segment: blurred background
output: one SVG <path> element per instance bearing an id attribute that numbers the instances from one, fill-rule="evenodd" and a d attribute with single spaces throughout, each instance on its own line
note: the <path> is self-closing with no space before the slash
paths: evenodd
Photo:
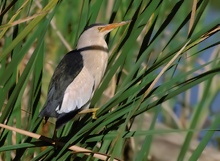
<path id="1" fill-rule="evenodd" d="M 99 88 L 92 99 L 92 106 L 100 107 L 97 120 L 92 120 L 89 114 L 78 122 L 71 121 L 63 128 L 59 132 L 62 141 L 66 143 L 66 147 L 57 150 L 43 141 L 37 140 L 0 128 L 0 160 L 96 160 L 91 156 L 86 156 L 82 154 L 73 154 L 67 150 L 67 145 L 77 144 L 82 147 L 118 158 L 122 160 L 178 161 L 185 160 L 202 160 L 216 161 L 220 159 L 219 146 L 220 79 L 219 43 L 220 33 L 220 3 L 216 0 L 195 0 L 191 1 L 177 0 L 160 0 L 156 1 L 146 0 L 85 0 L 81 1 L 63 0 L 1 0 L 0 6 L 0 122 L 15 127 L 50 137 L 52 137 L 55 119 L 51 119 L 44 127 L 38 115 L 46 99 L 49 82 L 55 68 L 66 52 L 75 49 L 78 38 L 86 26 L 96 23 L 109 23 L 132 20 L 129 26 L 125 26 L 110 33 L 106 38 L 109 48 L 109 62 L 105 76 Z"/>

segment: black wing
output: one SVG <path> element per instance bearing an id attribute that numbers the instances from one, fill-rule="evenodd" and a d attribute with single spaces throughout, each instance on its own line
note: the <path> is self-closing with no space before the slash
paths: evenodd
<path id="1" fill-rule="evenodd" d="M 65 55 L 61 61 L 56 68 L 51 80 L 49 87 L 48 92 L 47 100 L 42 110 L 39 115 L 40 117 L 44 117 L 48 120 L 48 117 L 58 117 L 58 115 L 55 110 L 58 106 L 61 106 L 64 94 L 64 92 L 68 86 L 76 77 L 79 74 L 83 67 L 83 60 L 82 56 L 79 51 L 75 50 L 73 50 Z"/>

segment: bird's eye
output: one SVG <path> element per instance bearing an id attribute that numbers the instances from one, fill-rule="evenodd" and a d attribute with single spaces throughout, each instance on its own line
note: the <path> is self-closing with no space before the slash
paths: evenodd
<path id="1" fill-rule="evenodd" d="M 102 29 L 102 27 L 98 27 L 99 33 Z"/>

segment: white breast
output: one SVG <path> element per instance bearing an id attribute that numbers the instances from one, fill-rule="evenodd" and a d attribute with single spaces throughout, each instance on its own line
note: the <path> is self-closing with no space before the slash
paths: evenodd
<path id="1" fill-rule="evenodd" d="M 92 96 L 93 92 L 94 83 L 94 79 L 87 69 L 84 66 L 83 69 L 81 71 L 74 80 L 70 84 L 65 91 L 62 104 L 60 110 L 58 106 L 56 109 L 57 113 L 61 114 L 62 113 L 68 113 L 71 111 L 73 111 L 81 108 L 89 102 Z"/>
<path id="2" fill-rule="evenodd" d="M 96 50 L 91 50 L 93 51 L 85 52 L 87 51 L 82 52 L 84 65 L 87 69 L 89 72 L 93 77 L 95 81 L 94 89 L 96 89 L 101 81 L 102 78 L 105 72 L 108 61 L 108 53 L 104 51 Z"/>

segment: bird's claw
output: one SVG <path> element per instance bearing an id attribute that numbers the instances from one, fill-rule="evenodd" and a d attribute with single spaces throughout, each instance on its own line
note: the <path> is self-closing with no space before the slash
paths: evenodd
<path id="1" fill-rule="evenodd" d="M 92 119 L 97 119 L 96 113 L 99 108 L 93 108 L 89 109 L 86 109 L 79 112 L 79 114 L 93 113 L 92 114 Z"/>

